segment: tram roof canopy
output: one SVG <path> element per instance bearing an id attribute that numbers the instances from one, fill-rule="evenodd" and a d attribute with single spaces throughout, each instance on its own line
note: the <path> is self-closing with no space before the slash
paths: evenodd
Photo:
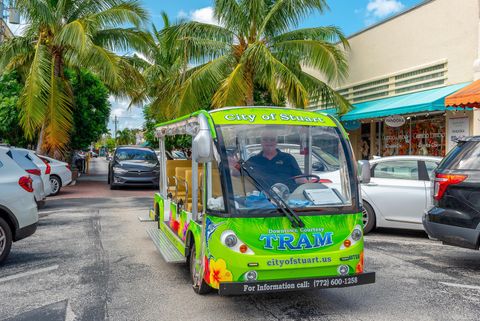
<path id="1" fill-rule="evenodd" d="M 343 121 L 357 120 L 375 118 L 386 117 L 394 115 L 400 115 L 416 113 L 420 113 L 446 110 L 445 97 L 467 86 L 470 83 L 464 83 L 407 94 L 354 104 L 354 109 L 353 109 L 339 118 Z M 334 113 L 335 109 L 319 110 L 321 112 Z"/>
<path id="2" fill-rule="evenodd" d="M 468 108 L 480 108 L 480 80 L 477 80 L 469 85 L 454 93 L 449 96 L 445 98 L 445 106 Z"/>

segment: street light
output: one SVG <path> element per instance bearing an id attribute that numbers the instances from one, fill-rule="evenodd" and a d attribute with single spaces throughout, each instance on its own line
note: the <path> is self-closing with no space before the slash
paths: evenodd
<path id="1" fill-rule="evenodd" d="M 20 14 L 18 10 L 15 7 L 14 1 L 10 0 L 0 0 L 0 19 L 4 20 L 8 15 L 9 19 L 9 23 L 14 24 L 20 24 Z M 7 15 L 7 11 L 8 9 L 8 13 Z"/>
<path id="2" fill-rule="evenodd" d="M 7 26 L 5 20 L 8 15 L 9 18 L 9 22 L 12 24 L 19 24 L 20 22 L 20 15 L 18 11 L 14 6 L 13 0 L 7 1 L 9 0 L 0 0 L 0 43 L 3 42 L 4 38 L 10 34 L 7 35 Z M 8 10 L 8 14 L 7 13 Z"/>

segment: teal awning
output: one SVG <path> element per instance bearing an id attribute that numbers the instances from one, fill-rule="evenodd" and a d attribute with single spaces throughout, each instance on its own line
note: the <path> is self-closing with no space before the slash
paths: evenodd
<path id="1" fill-rule="evenodd" d="M 394 115 L 399 115 L 437 111 L 442 111 L 446 110 L 445 103 L 445 98 L 455 92 L 463 88 L 470 82 L 427 90 L 419 92 L 386 98 L 354 104 L 354 109 L 339 118 L 343 121 L 357 120 L 373 118 L 386 117 Z M 334 109 L 327 110 L 319 110 L 319 112 L 326 112 L 333 115 Z"/>

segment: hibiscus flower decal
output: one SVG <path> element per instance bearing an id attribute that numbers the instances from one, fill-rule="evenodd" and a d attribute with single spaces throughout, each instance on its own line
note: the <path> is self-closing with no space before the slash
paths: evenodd
<path id="1" fill-rule="evenodd" d="M 232 281 L 232 274 L 226 267 L 226 263 L 223 259 L 219 259 L 216 261 L 212 259 L 211 259 L 209 263 L 209 282 L 210 286 L 218 290 L 220 282 L 225 282 Z"/>

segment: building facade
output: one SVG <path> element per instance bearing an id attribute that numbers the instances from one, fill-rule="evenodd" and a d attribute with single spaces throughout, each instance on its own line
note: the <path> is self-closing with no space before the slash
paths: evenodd
<path id="1" fill-rule="evenodd" d="M 480 134 L 480 111 L 466 110 L 449 110 L 444 104 L 444 98 L 464 87 L 480 77 L 480 0 L 428 0 L 393 17 L 370 27 L 349 37 L 350 49 L 348 53 L 349 75 L 344 82 L 333 86 L 355 106 L 354 110 L 342 117 L 350 136 L 357 158 L 369 158 L 376 154 L 382 156 L 415 154 L 442 156 L 452 147 L 454 136 Z M 315 108 L 326 109 L 333 107 L 325 104 Z M 314 71 L 309 71 L 317 76 Z"/>

